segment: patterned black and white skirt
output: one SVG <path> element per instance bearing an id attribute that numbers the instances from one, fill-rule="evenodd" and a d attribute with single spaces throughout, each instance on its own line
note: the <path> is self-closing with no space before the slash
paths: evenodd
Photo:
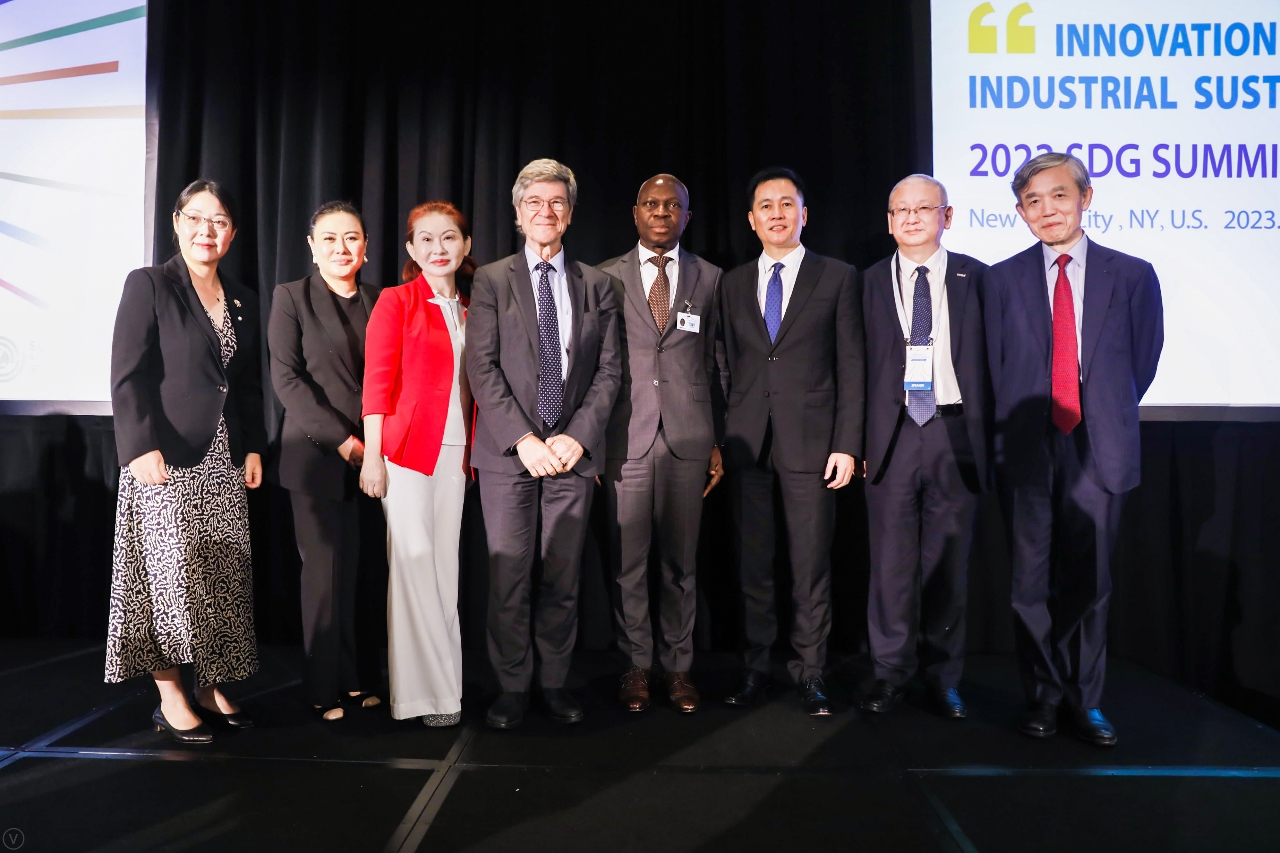
<path id="1" fill-rule="evenodd" d="M 141 484 L 124 467 L 120 479 L 114 546 L 105 680 L 112 683 L 185 663 L 193 664 L 199 686 L 245 679 L 259 668 L 253 617 L 253 586 L 244 471 L 231 463 L 226 422 L 220 421 L 213 443 L 203 460 L 193 468 L 167 467 L 168 481 L 156 486 Z"/>

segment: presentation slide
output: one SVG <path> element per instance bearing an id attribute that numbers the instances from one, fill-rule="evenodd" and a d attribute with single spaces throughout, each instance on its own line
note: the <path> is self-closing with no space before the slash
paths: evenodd
<path id="1" fill-rule="evenodd" d="M 1083 223 L 1090 240 L 1152 262 L 1162 283 L 1166 338 L 1157 378 L 1142 403 L 1162 407 L 1263 407 L 1280 405 L 1280 338 L 1253 325 L 1280 316 L 1280 283 L 1275 263 L 1280 244 L 1280 113 L 1277 106 L 1280 84 L 1276 0 L 1126 0 L 992 0 L 932 0 L 934 174 L 947 186 L 956 213 L 945 245 L 992 264 L 1030 246 L 1035 240 L 1016 212 L 1010 182 L 1019 165 L 1045 151 L 1071 152 L 1089 168 L 1095 197 Z"/>
<path id="2" fill-rule="evenodd" d="M 144 240 L 146 6 L 125 0 L 0 0 L 0 405 L 7 401 L 83 401 L 82 411 L 109 413 L 100 403 L 110 400 L 109 365 L 113 322 L 125 275 L 149 260 Z"/>

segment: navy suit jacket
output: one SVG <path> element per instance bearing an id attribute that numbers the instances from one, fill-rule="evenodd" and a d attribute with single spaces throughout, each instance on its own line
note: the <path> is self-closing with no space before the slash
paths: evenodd
<path id="1" fill-rule="evenodd" d="M 867 360 L 866 441 L 867 476 L 874 484 L 882 477 L 890 459 L 895 436 L 905 412 L 903 382 L 906 347 L 896 309 L 891 270 L 894 258 L 894 254 L 870 267 L 862 276 Z M 964 254 L 947 252 L 946 277 L 951 358 L 961 392 L 966 430 L 973 450 L 979 488 L 987 489 L 991 412 L 986 346 L 983 325 L 983 290 L 986 265 Z"/>
<path id="2" fill-rule="evenodd" d="M 1102 246 L 1090 239 L 1087 252 L 1081 340 L 1081 407 L 1088 439 L 1088 458 L 1083 460 L 1086 473 L 1105 491 L 1119 495 L 1140 483 L 1139 402 L 1154 379 L 1163 342 L 1163 313 L 1159 281 L 1151 263 Z M 997 469 L 1010 486 L 1040 482 L 1049 462 L 1043 440 L 1049 425 L 1052 347 L 1052 318 L 1042 246 L 1038 244 L 991 267 L 987 273 L 985 306 L 988 349 L 995 400 L 995 448 Z"/>

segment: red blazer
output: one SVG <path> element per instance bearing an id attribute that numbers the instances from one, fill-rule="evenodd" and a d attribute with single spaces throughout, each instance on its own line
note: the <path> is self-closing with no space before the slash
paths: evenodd
<path id="1" fill-rule="evenodd" d="M 455 372 L 451 337 L 440 306 L 429 302 L 435 294 L 422 275 L 398 287 L 386 288 L 371 313 L 366 332 L 363 415 L 384 414 L 382 451 L 385 457 L 396 464 L 432 476 L 440 453 Z M 468 300 L 463 296 L 464 317 Z"/>

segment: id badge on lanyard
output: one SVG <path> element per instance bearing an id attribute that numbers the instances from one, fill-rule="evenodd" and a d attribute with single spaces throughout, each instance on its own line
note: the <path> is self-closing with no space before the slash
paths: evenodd
<path id="1" fill-rule="evenodd" d="M 923 345 L 911 345 L 909 335 L 906 340 L 906 359 L 903 388 L 907 391 L 931 391 L 933 383 L 933 337 L 929 338 L 928 343 Z M 900 322 L 905 331 L 909 327 L 900 293 L 902 278 L 900 261 L 895 254 L 895 268 L 898 280 L 894 283 L 894 298 Z"/>

